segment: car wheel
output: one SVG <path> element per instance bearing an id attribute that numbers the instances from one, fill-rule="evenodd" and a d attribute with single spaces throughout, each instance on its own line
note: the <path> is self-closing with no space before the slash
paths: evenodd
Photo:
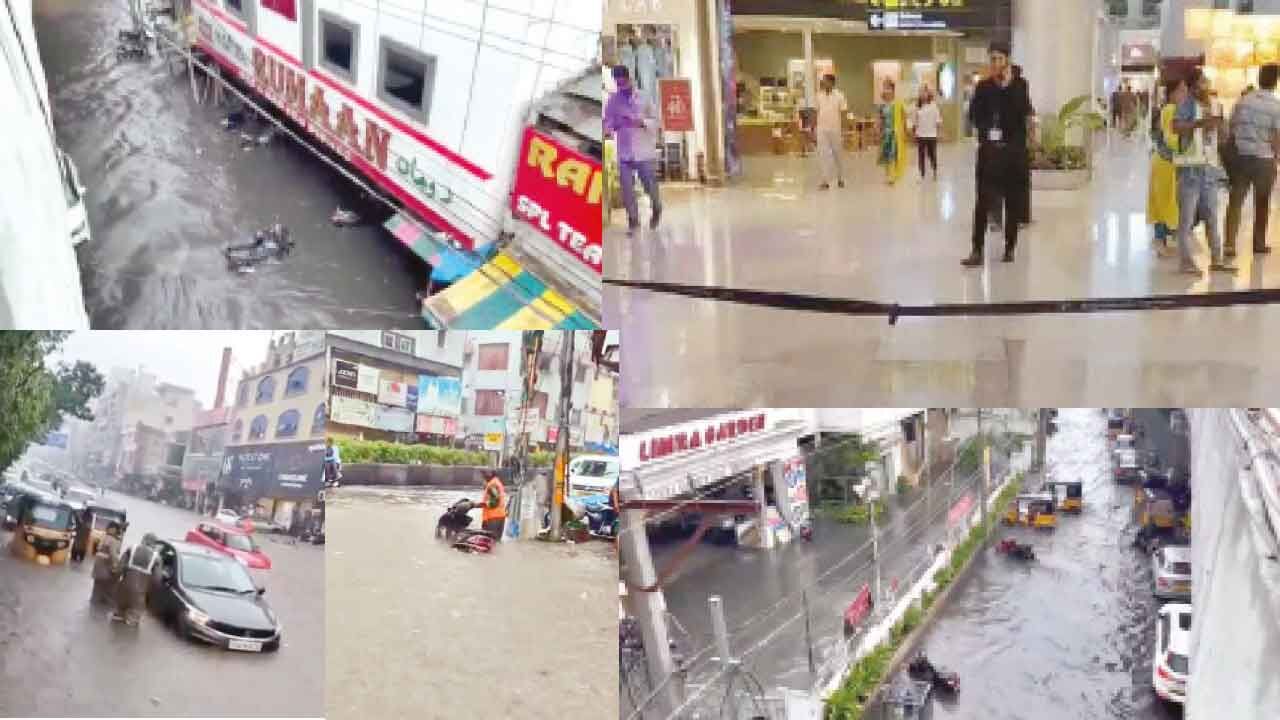
<path id="1" fill-rule="evenodd" d="M 267 644 L 263 647 L 264 652 L 271 652 L 273 653 L 278 651 L 282 643 L 282 636 L 278 636 L 274 642 Z"/>

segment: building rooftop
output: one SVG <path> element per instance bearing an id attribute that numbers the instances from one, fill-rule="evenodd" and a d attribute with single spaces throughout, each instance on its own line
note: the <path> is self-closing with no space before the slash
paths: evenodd
<path id="1" fill-rule="evenodd" d="M 633 434 L 693 421 L 735 411 L 739 409 L 690 408 L 664 409 L 620 408 L 621 434 Z"/>

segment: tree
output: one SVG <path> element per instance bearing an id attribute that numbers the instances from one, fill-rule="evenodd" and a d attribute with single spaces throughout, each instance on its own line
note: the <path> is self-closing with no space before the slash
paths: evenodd
<path id="1" fill-rule="evenodd" d="M 94 419 L 87 403 L 102 392 L 104 381 L 100 373 L 91 365 L 81 361 L 73 364 L 61 363 L 51 368 L 45 360 L 60 348 L 69 333 L 60 331 L 0 331 L 0 470 L 6 468 L 23 455 L 29 442 L 38 440 L 59 427 L 67 416 L 88 420 Z"/>
<path id="2" fill-rule="evenodd" d="M 817 451 L 821 481 L 818 494 L 821 499 L 845 499 L 849 478 L 860 478 L 865 476 L 867 464 L 878 461 L 881 455 L 877 442 L 867 440 L 856 434 L 824 437 L 824 443 Z"/>

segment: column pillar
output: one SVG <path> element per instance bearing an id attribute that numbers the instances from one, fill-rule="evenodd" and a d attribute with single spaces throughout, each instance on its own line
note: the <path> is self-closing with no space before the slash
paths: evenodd
<path id="1" fill-rule="evenodd" d="M 1032 101 L 1037 113 L 1056 112 L 1067 100 L 1080 95 L 1091 96 L 1094 81 L 1091 75 L 1097 14 L 1102 0 L 1078 0 L 1068 3 L 1047 3 L 1036 0 L 1014 0 L 1012 63 L 1022 65 L 1029 87 Z"/>
<path id="2" fill-rule="evenodd" d="M 721 91 L 719 57 L 720 36 L 718 12 L 719 4 L 716 0 L 695 0 L 694 5 L 698 44 L 697 68 L 701 98 L 702 121 L 705 133 L 705 154 L 704 158 L 707 183 L 713 185 L 723 184 L 725 178 L 723 107 Z"/>
<path id="3" fill-rule="evenodd" d="M 805 64 L 805 107 L 814 107 L 814 102 L 816 82 L 816 74 L 813 53 L 813 36 L 811 28 L 806 27 L 803 31 L 803 48 Z"/>

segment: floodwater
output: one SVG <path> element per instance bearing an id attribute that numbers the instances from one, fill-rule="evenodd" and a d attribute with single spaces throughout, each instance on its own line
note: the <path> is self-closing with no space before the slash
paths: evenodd
<path id="1" fill-rule="evenodd" d="M 505 541 L 488 556 L 463 554 L 434 539 L 435 522 L 447 507 L 461 497 L 479 498 L 479 488 L 441 489 L 346 488 L 327 497 L 328 709 L 329 719 L 509 717 L 550 719 L 611 716 L 617 710 L 617 566 L 612 546 L 602 543 L 554 546 L 535 541 Z"/>
<path id="2" fill-rule="evenodd" d="M 328 220 L 335 207 L 364 209 L 354 185 L 299 145 L 279 134 L 269 145 L 243 150 L 239 131 L 226 131 L 218 124 L 229 108 L 195 103 L 186 70 L 171 73 L 160 60 L 118 60 L 116 31 L 130 27 L 125 1 L 46 0 L 35 4 L 35 26 L 60 143 L 78 164 L 93 238 L 78 249 L 87 309 L 94 328 L 224 328 L 421 327 L 415 292 L 425 288 L 429 267 L 388 235 L 379 223 L 391 213 L 365 216 L 374 222 L 350 228 L 335 228 Z M 239 275 L 228 271 L 220 251 L 228 244 L 248 242 L 253 232 L 278 220 L 288 226 L 298 247 L 282 262 Z"/>
<path id="3" fill-rule="evenodd" d="M 1063 411 L 1059 420 L 1060 432 L 1049 439 L 1048 455 L 1050 476 L 1062 479 L 1080 478 L 1084 483 L 1085 512 L 1078 516 L 1060 516 L 1056 531 L 1005 531 L 1036 544 L 1037 561 L 1024 565 L 986 550 L 921 640 L 934 662 L 959 671 L 963 687 L 957 702 L 934 704 L 934 718 L 1002 718 L 1150 720 L 1179 717 L 1181 710 L 1156 698 L 1151 686 L 1155 610 L 1149 557 L 1130 546 L 1135 528 L 1130 524 L 1131 488 L 1113 483 L 1108 456 L 1105 415 L 1096 410 Z M 1143 410 L 1140 416 L 1147 428 L 1147 439 L 1168 459 L 1185 439 L 1170 434 L 1163 413 Z"/>
<path id="4" fill-rule="evenodd" d="M 108 621 L 107 609 L 90 605 L 92 557 L 82 565 L 42 566 L 13 557 L 7 550 L 10 533 L 0 531 L 0 646 L 0 717 L 205 716 L 270 716 L 321 717 L 324 713 L 324 548 L 257 536 L 272 561 L 265 596 L 284 626 L 283 645 L 277 652 L 257 654 L 228 651 L 181 638 L 154 616 L 145 613 L 136 629 Z M 128 509 L 130 526 L 124 542 L 129 547 L 149 531 L 166 538 L 180 538 L 200 520 L 195 513 L 124 495 L 112 495 Z"/>

